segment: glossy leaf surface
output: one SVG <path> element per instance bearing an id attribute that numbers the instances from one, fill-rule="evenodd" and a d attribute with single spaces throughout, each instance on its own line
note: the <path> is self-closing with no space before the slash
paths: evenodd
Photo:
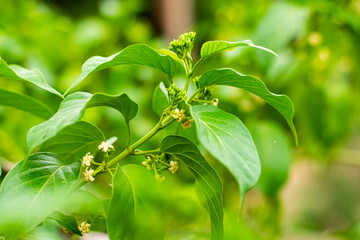
<path id="1" fill-rule="evenodd" d="M 82 81 L 89 75 L 100 70 L 116 66 L 129 64 L 142 65 L 151 67 L 162 72 L 167 75 L 171 80 L 176 73 L 177 69 L 177 64 L 173 58 L 167 55 L 163 55 L 159 53 L 150 47 L 144 44 L 138 44 L 129 46 L 121 51 L 108 57 L 104 57 L 96 56 L 89 59 L 83 64 L 82 68 L 82 72 L 80 75 L 72 84 L 67 90 L 64 95 L 68 94 L 72 89 Z"/>
<path id="2" fill-rule="evenodd" d="M 4 60 L 0 59 L 0 77 L 15 80 L 25 81 L 33 84 L 39 87 L 59 96 L 62 97 L 62 95 L 48 84 L 45 80 L 41 72 L 37 69 L 28 69 L 15 65 L 7 65 L 7 64 Z"/>
<path id="3" fill-rule="evenodd" d="M 68 194 L 71 190 L 72 185 L 76 182 L 80 167 L 79 163 L 69 164 L 54 153 L 37 153 L 28 157 L 26 164 L 18 163 L 6 176 L 0 188 L 0 212 L 1 216 L 7 216 L 0 218 L 0 236 L 5 236 L 6 239 L 16 239 L 36 226 L 55 210 L 65 201 Z"/>
<path id="4" fill-rule="evenodd" d="M 258 96 L 266 101 L 278 111 L 279 111 L 286 120 L 291 129 L 295 139 L 296 145 L 298 141 L 295 128 L 293 124 L 294 109 L 293 104 L 288 96 L 284 95 L 280 95 L 272 93 L 267 89 L 264 83 L 260 80 L 251 76 L 243 75 L 232 69 L 220 69 L 216 70 L 211 70 L 207 72 L 200 77 L 199 82 L 200 88 L 202 88 L 213 85 L 223 85 L 235 87 L 242 88 Z"/>
<path id="5" fill-rule="evenodd" d="M 224 164 L 233 175 L 239 184 L 242 201 L 245 194 L 250 188 L 254 186 L 258 179 L 260 174 L 260 160 L 253 140 L 249 132 L 242 122 L 237 117 L 211 105 L 199 105 L 192 107 L 192 115 L 196 124 L 198 138 L 203 146 L 217 159 Z"/>
<path id="6" fill-rule="evenodd" d="M 114 108 L 122 113 L 125 119 L 130 120 L 134 117 L 137 111 L 137 104 L 133 102 L 124 94 L 117 96 L 111 96 L 103 94 L 95 94 L 93 95 L 89 93 L 77 92 L 66 97 L 61 104 L 57 112 L 48 120 L 30 129 L 27 135 L 27 145 L 28 147 L 27 152 L 28 154 L 33 151 L 37 147 L 52 137 L 56 136 L 63 128 L 72 124 L 79 120 L 83 115 L 86 108 L 98 106 L 106 106 Z"/>

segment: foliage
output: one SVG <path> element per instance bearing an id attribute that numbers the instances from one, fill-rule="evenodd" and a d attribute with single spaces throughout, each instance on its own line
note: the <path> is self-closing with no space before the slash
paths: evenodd
<path id="1" fill-rule="evenodd" d="M 155 231 L 153 236 L 149 235 L 152 224 L 158 225 L 161 221 L 151 209 L 155 201 L 151 189 L 161 182 L 165 179 L 164 173 L 168 170 L 174 174 L 181 167 L 179 160 L 188 166 L 199 186 L 199 196 L 203 205 L 209 211 L 211 222 L 211 239 L 223 239 L 223 212 L 222 183 L 215 169 L 207 162 L 198 149 L 190 140 L 184 137 L 167 134 L 158 148 L 147 150 L 139 150 L 141 146 L 160 131 L 173 123 L 183 127 L 183 132 L 195 130 L 190 126 L 195 123 L 199 142 L 206 149 L 231 172 L 239 184 L 242 202 L 247 191 L 254 186 L 260 175 L 260 163 L 257 151 L 251 136 L 244 124 L 235 116 L 217 108 L 218 100 L 211 93 L 212 85 L 234 86 L 246 89 L 267 101 L 284 116 L 295 133 L 292 121 L 294 107 L 288 97 L 270 93 L 261 81 L 252 77 L 243 75 L 231 69 L 210 70 L 202 75 L 195 76 L 194 72 L 198 65 L 211 55 L 220 51 L 229 50 L 225 42 L 207 42 L 202 50 L 202 58 L 194 65 L 190 54 L 194 45 L 195 33 L 180 35 L 180 40 L 171 43 L 169 48 L 177 54 L 179 60 L 171 54 L 162 54 L 144 44 L 132 45 L 109 57 L 93 57 L 84 63 L 81 74 L 62 95 L 47 84 L 39 71 L 9 66 L 3 61 L 1 77 L 11 80 L 29 82 L 62 98 L 56 113 L 43 122 L 31 128 L 27 134 L 27 154 L 24 160 L 8 173 L 0 189 L 1 211 L 9 217 L 0 221 L 0 233 L 8 239 L 17 238 L 31 231 L 47 217 L 55 220 L 64 227 L 78 235 L 89 231 L 90 224 L 84 221 L 77 230 L 75 218 L 62 214 L 66 200 L 86 184 L 92 182 L 101 175 L 109 173 L 112 180 L 112 194 L 106 209 L 108 235 L 112 239 L 160 239 L 163 235 L 162 231 Z M 148 66 L 165 73 L 167 77 L 164 81 L 166 89 L 156 88 L 153 103 L 155 112 L 160 113 L 160 119 L 156 126 L 136 142 L 131 144 L 131 120 L 135 118 L 139 106 L 125 94 L 112 96 L 101 93 L 76 92 L 68 95 L 72 89 L 94 72 L 107 68 L 124 64 L 132 64 Z M 101 106 L 113 108 L 121 113 L 126 123 L 127 146 L 114 157 L 114 140 L 106 141 L 104 135 L 99 128 L 89 122 L 81 121 L 86 109 Z M 3 90 L 7 97 L 1 104 L 38 114 L 46 118 L 50 112 L 44 104 L 35 99 L 13 92 Z M 179 87 L 174 79 L 178 66 L 187 74 L 184 88 Z M 145 157 L 142 165 L 130 164 L 119 164 L 132 155 Z M 272 52 L 248 41 L 243 41 L 233 46 L 249 46 Z M 188 98 L 190 82 L 194 82 L 196 89 Z M 151 224 L 144 224 L 140 221 L 145 217 L 152 219 Z M 40 145 L 40 152 L 33 153 Z M 20 204 L 23 208 L 15 208 Z"/>

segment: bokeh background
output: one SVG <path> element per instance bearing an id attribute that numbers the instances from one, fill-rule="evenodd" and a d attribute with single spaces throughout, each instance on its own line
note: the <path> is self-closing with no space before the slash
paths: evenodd
<path id="1" fill-rule="evenodd" d="M 220 100 L 219 107 L 235 114 L 246 124 L 253 135 L 262 163 L 262 174 L 257 186 L 246 195 L 244 214 L 238 216 L 239 193 L 234 180 L 224 167 L 203 152 L 220 174 L 224 184 L 225 234 L 227 239 L 360 239 L 360 10 L 360 0 L 290 0 L 286 1 L 254 0 L 206 0 L 76 0 L 0 0 L 0 57 L 10 64 L 18 64 L 28 68 L 36 67 L 40 69 L 49 83 L 63 93 L 81 71 L 81 65 L 93 55 L 108 56 L 131 44 L 145 43 L 157 49 L 168 48 L 168 42 L 185 32 L 195 31 L 197 35 L 193 58 L 198 60 L 201 44 L 208 40 L 237 41 L 251 39 L 254 43 L 271 49 L 280 54 L 279 58 L 253 49 L 241 48 L 211 57 L 201 68 L 199 72 L 212 68 L 230 67 L 244 74 L 256 76 L 264 81 L 271 92 L 287 94 L 293 101 L 295 108 L 295 124 L 299 137 L 299 147 L 295 146 L 291 133 L 282 117 L 270 106 L 260 99 L 249 93 L 230 88 L 216 88 L 215 92 Z M 163 76 L 152 69 L 135 66 L 124 66 L 102 71 L 90 77 L 78 86 L 76 90 L 114 94 L 125 92 L 139 105 L 139 113 L 132 123 L 134 131 L 133 140 L 138 139 L 157 122 L 158 116 L 151 108 L 153 90 Z M 209 221 L 206 211 L 200 207 L 191 175 L 184 169 L 175 176 L 168 175 L 164 184 L 168 191 L 157 193 L 164 203 L 167 234 L 166 239 L 209 239 Z M 5 173 L 24 157 L 27 131 L 33 126 L 40 123 L 41 119 L 12 108 L 0 107 L 0 153 Z M 126 143 L 125 121 L 114 110 L 94 108 L 87 111 L 84 118 L 99 126 L 107 137 L 118 136 L 116 148 L 121 149 Z M 60 102 L 59 98 L 29 84 L 0 78 L 0 88 L 23 92 L 42 100 L 55 110 Z M 106 199 L 109 193 L 100 180 L 92 189 L 98 191 L 99 198 Z M 56 226 L 44 224 L 42 231 L 55 239 Z M 105 231 L 104 222 L 94 217 L 93 227 L 100 232 Z M 158 145 L 160 136 L 149 143 L 149 147 Z"/>

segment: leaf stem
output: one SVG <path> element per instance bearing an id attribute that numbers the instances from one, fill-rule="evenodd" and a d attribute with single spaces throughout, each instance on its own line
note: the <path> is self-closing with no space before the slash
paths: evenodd
<path id="1" fill-rule="evenodd" d="M 131 140 L 131 131 L 130 124 L 127 120 L 126 123 L 127 128 L 128 136 L 126 147 L 128 148 L 130 146 Z"/>
<path id="2" fill-rule="evenodd" d="M 134 155 L 141 155 L 152 154 L 156 154 L 161 152 L 160 149 L 156 149 L 152 150 L 142 151 L 138 150 L 134 150 Z"/>

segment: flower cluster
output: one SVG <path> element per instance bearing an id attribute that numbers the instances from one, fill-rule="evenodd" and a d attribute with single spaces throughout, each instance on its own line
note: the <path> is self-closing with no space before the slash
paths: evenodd
<path id="1" fill-rule="evenodd" d="M 169 50 L 175 52 L 180 59 L 185 59 L 185 57 L 190 56 L 192 50 L 194 46 L 194 42 L 196 33 L 194 32 L 190 32 L 182 35 L 176 41 L 175 39 L 171 42 L 170 43 Z"/>
<path id="2" fill-rule="evenodd" d="M 184 109 L 179 110 L 177 107 L 171 114 L 171 116 L 175 119 L 179 121 L 177 122 L 181 122 L 186 118 L 185 111 Z"/>
<path id="3" fill-rule="evenodd" d="M 167 90 L 170 100 L 172 106 L 174 106 L 178 104 L 178 103 L 182 101 L 186 101 L 187 100 L 187 96 L 186 92 L 179 87 L 176 86 L 175 83 L 173 83 L 165 90 Z"/>
<path id="4" fill-rule="evenodd" d="M 175 173 L 178 169 L 179 168 L 178 161 L 173 160 L 172 161 L 170 156 L 165 154 L 159 154 L 153 155 L 155 154 L 145 155 L 145 159 L 146 160 L 141 163 L 149 170 L 154 172 L 155 176 L 155 177 L 158 181 L 162 181 L 166 178 L 162 175 L 162 171 L 167 170 L 172 171 L 170 172 Z"/>
<path id="5" fill-rule="evenodd" d="M 82 166 L 87 166 L 88 168 L 91 164 L 92 159 L 93 161 L 94 156 L 89 153 L 91 152 L 89 152 L 83 157 L 82 162 Z"/>
<path id="6" fill-rule="evenodd" d="M 90 231 L 91 224 L 90 224 L 86 222 L 81 222 L 80 226 L 78 226 L 78 228 L 81 233 L 82 234 L 89 233 Z"/>
<path id="7" fill-rule="evenodd" d="M 93 169 L 86 168 L 84 172 L 83 173 L 85 181 L 94 181 L 95 179 L 93 175 L 94 171 Z"/>

